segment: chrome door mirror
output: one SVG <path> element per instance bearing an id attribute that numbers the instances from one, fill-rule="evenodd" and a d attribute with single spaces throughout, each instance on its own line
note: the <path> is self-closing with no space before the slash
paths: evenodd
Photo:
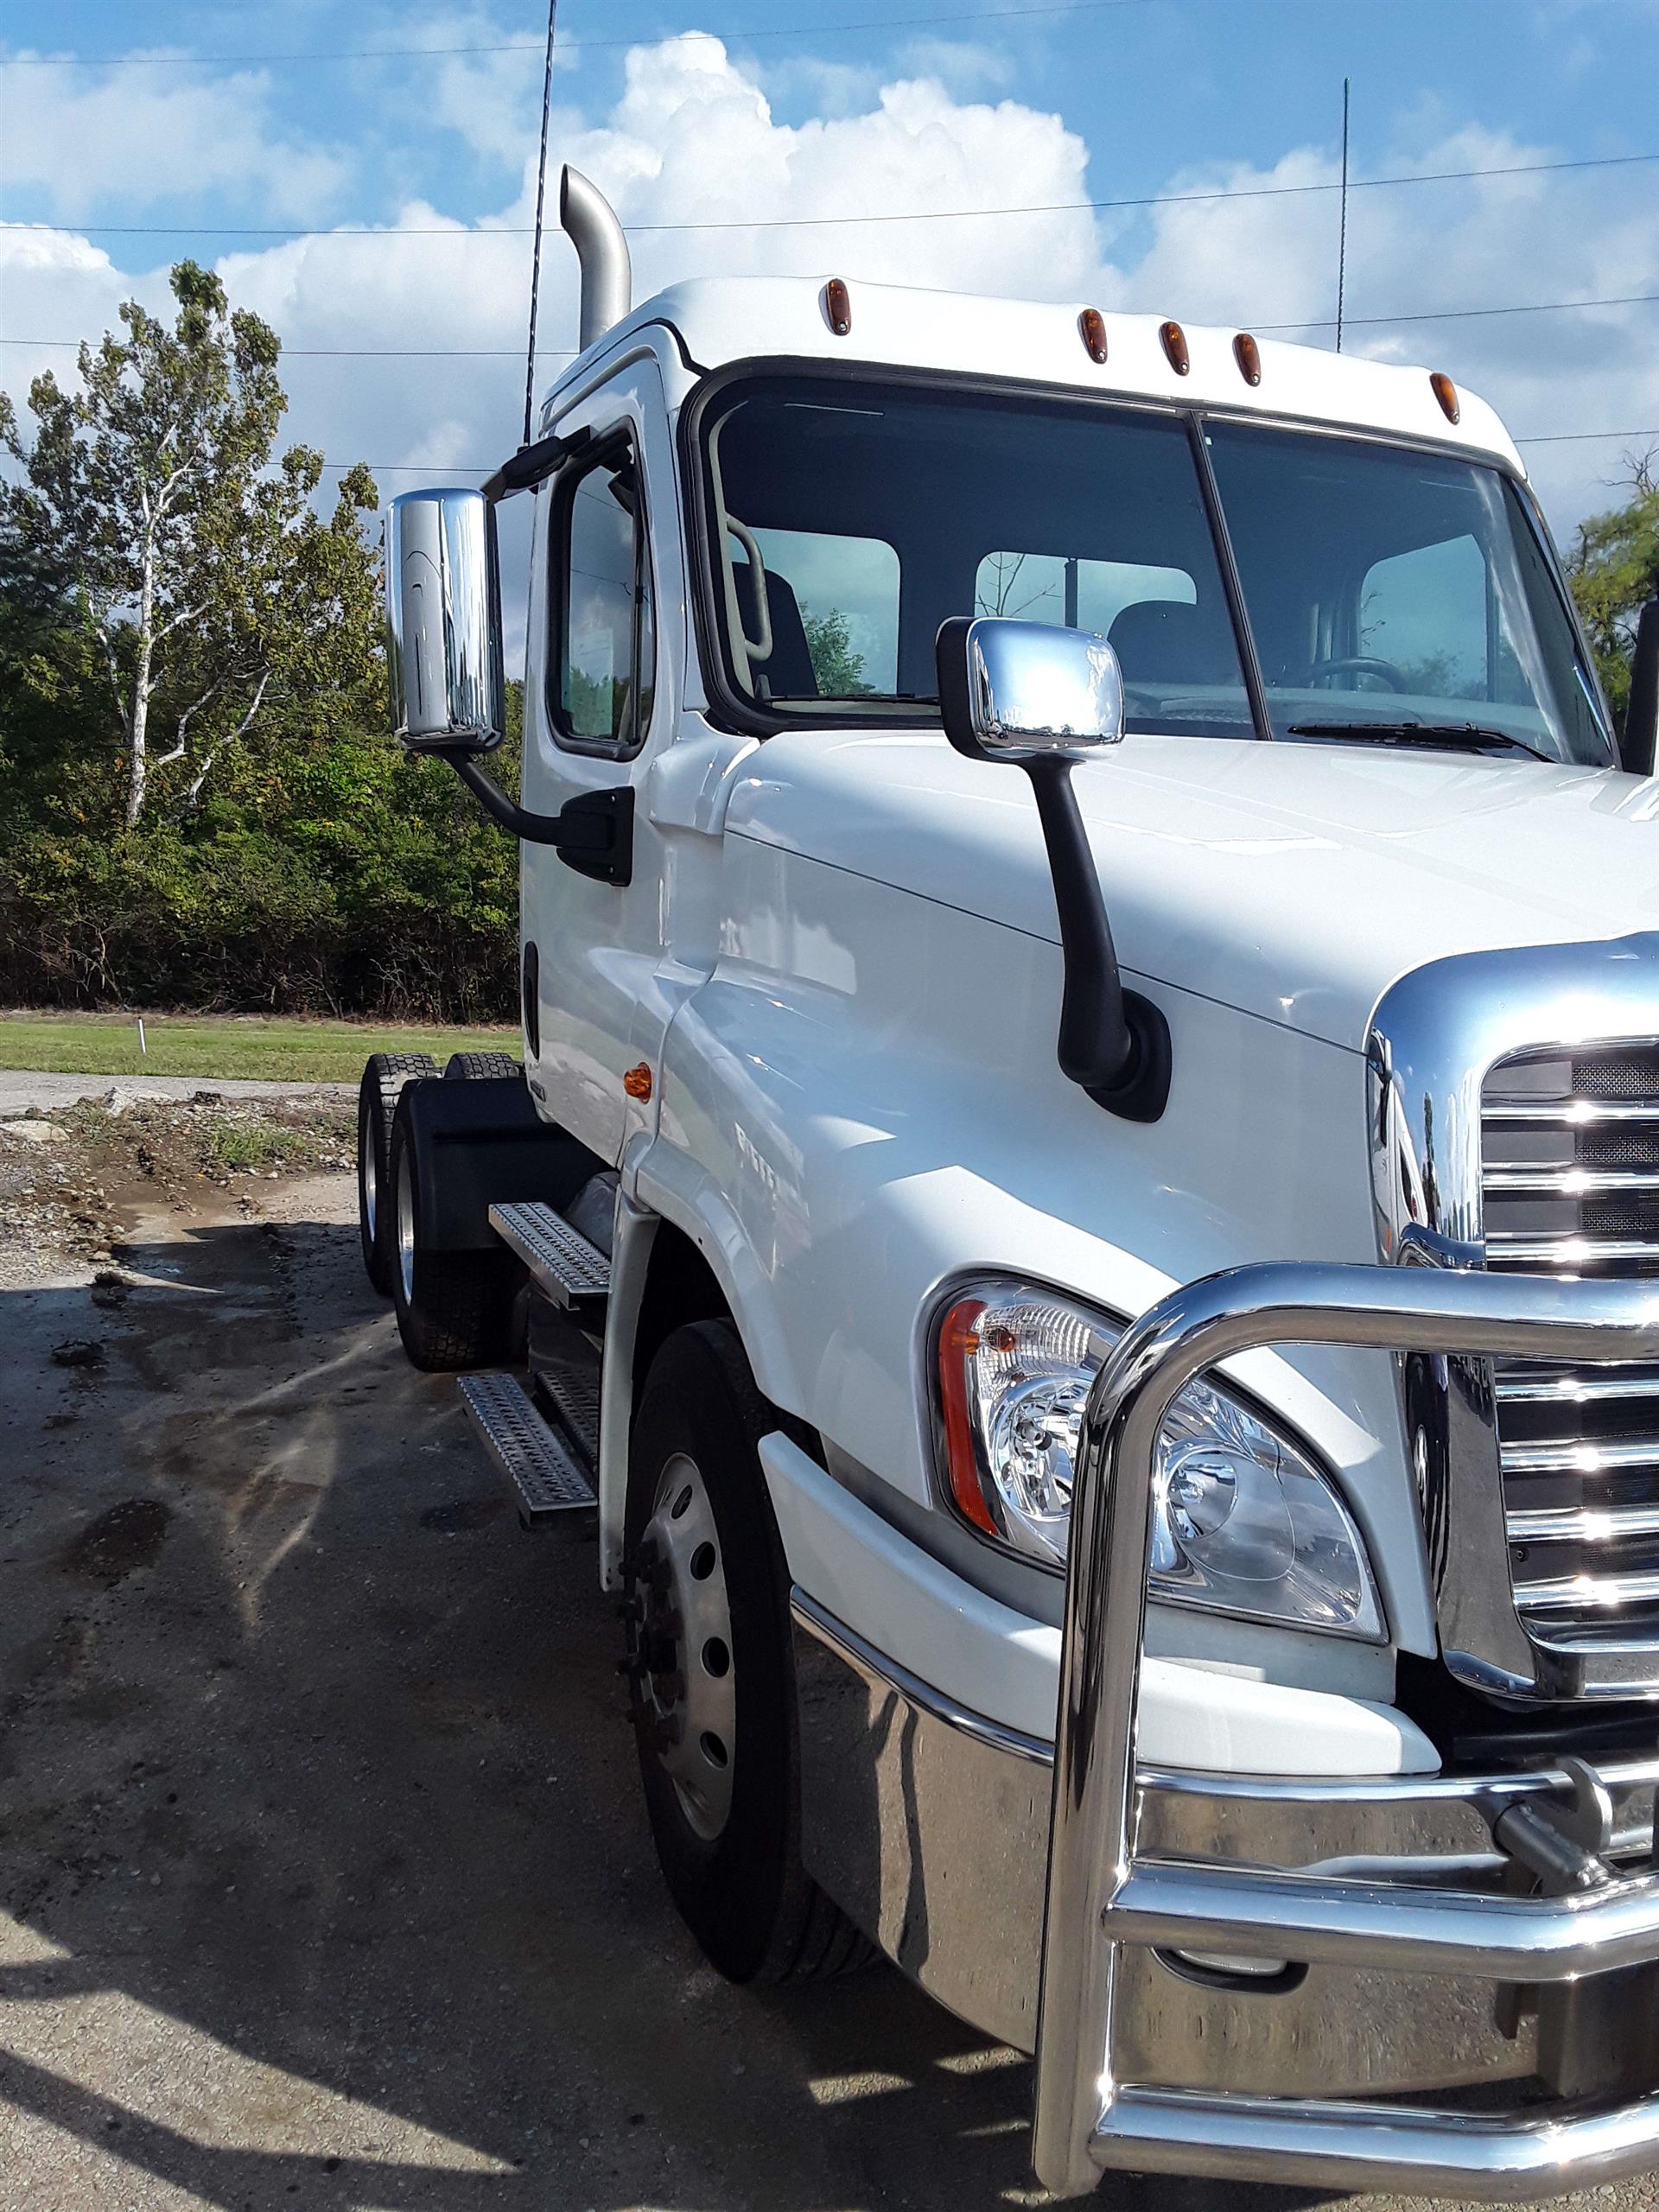
<path id="1" fill-rule="evenodd" d="M 1116 652 L 1103 637 L 1073 629 L 1006 618 L 986 616 L 955 619 L 941 626 L 938 645 L 941 714 L 950 742 L 970 757 L 1019 760 L 1044 756 L 1077 757 L 1122 739 L 1124 715 L 1122 680 Z"/>
<path id="2" fill-rule="evenodd" d="M 392 501 L 385 527 L 385 577 L 389 690 L 394 734 L 412 751 L 455 747 L 482 753 L 499 744 L 505 734 L 505 696 L 499 568 L 494 512 L 475 489 L 444 488 L 411 492 Z"/>

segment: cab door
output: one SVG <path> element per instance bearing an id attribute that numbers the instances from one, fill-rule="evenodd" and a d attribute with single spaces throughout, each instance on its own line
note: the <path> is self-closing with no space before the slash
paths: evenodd
<path id="1" fill-rule="evenodd" d="M 527 1071 L 549 1114 L 604 1159 L 619 1160 L 627 1128 L 639 1125 L 623 1080 L 639 1056 L 633 1041 L 637 1010 L 661 957 L 662 839 L 637 796 L 653 760 L 671 741 L 679 693 L 674 650 L 685 603 L 673 467 L 660 369 L 643 351 L 544 426 L 581 443 L 563 468 L 540 491 L 534 541 L 524 721 L 524 804 L 550 815 L 577 797 L 633 792 L 631 879 L 625 886 L 594 880 L 544 847 L 524 845 L 521 862 L 521 912 L 527 971 L 532 963 L 539 1034 L 534 1052 L 526 1036 Z M 674 628 L 664 640 L 663 608 L 674 610 Z"/>

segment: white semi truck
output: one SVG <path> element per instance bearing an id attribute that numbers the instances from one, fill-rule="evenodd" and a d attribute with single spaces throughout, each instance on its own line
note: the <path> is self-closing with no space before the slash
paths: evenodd
<path id="1" fill-rule="evenodd" d="M 621 230 L 597 191 L 567 171 L 562 214 L 583 264 L 582 352 L 486 492 L 417 492 L 388 525 L 389 646 L 398 735 L 454 767 L 522 845 L 523 1063 L 371 1062 L 360 1116 L 364 1254 L 418 1365 L 451 1369 L 528 1524 L 596 1509 L 602 1583 L 620 1598 L 645 1799 L 668 1887 L 707 1956 L 734 1980 L 833 1970 L 881 1952 L 969 2022 L 1036 2057 L 1033 2164 L 1047 2187 L 1079 2195 L 1109 2166 L 1519 2200 L 1659 2164 L 1659 790 L 1652 767 L 1659 626 L 1646 620 L 1619 741 L 1517 453 L 1491 409 L 1442 376 L 1147 317 L 845 283 L 760 278 L 687 283 L 634 308 Z M 504 730 L 494 503 L 534 496 L 521 794 L 509 797 L 480 765 Z"/>

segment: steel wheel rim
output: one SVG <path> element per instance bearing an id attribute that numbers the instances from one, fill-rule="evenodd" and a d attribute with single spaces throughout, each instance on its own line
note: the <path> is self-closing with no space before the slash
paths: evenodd
<path id="1" fill-rule="evenodd" d="M 359 1138 L 359 1154 L 360 1185 L 365 1218 L 369 1242 L 372 1245 L 376 1240 L 378 1227 L 378 1167 L 372 1118 L 366 1120 Z"/>
<path id="2" fill-rule="evenodd" d="M 399 1272 L 405 1305 L 412 1304 L 414 1294 L 415 1226 L 414 1194 L 408 1156 L 407 1152 L 400 1157 L 397 1192 L 397 1233 Z"/>
<path id="3" fill-rule="evenodd" d="M 719 1535 L 702 1472 L 688 1454 L 676 1454 L 667 1462 L 658 1483 L 641 1549 L 657 1571 L 647 1599 L 653 1662 L 643 1677 L 642 1692 L 653 1723 L 657 1759 L 672 1786 L 687 1824 L 705 1843 L 717 1840 L 729 1819 L 735 1767 L 735 1692 L 730 1612 Z"/>

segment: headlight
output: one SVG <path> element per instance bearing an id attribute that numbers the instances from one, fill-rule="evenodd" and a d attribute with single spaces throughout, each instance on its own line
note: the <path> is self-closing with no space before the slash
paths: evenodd
<path id="1" fill-rule="evenodd" d="M 1203 1380 L 1192 1384 L 1173 1402 L 1160 1434 L 1154 1470 L 1149 1586 L 1154 1596 L 1246 1616 L 1376 1640 L 1384 1635 L 1383 1618 L 1360 1534 L 1330 1482 L 1301 1447 L 1224 1389 Z M 937 1334 L 939 1396 L 949 1491 L 959 1512 L 986 1535 L 1053 1566 L 1066 1559 L 1075 1466 L 1087 1393 L 1120 1328 L 1046 1289 L 988 1281 L 957 1297 L 944 1315 Z"/>

